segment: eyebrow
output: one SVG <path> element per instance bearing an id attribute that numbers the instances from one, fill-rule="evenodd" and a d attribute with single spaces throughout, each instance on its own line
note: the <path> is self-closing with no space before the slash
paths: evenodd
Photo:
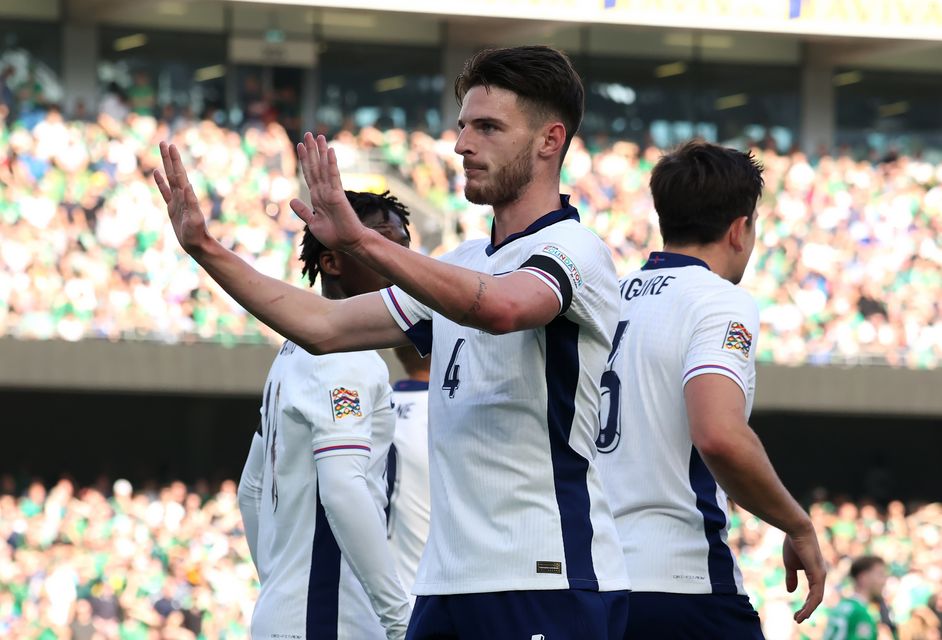
<path id="1" fill-rule="evenodd" d="M 490 124 L 499 127 L 506 127 L 506 123 L 498 118 L 490 117 L 481 117 L 477 118 L 474 118 L 467 123 L 459 118 L 457 123 L 459 128 L 460 128 L 468 124 L 482 125 L 483 124 Z"/>

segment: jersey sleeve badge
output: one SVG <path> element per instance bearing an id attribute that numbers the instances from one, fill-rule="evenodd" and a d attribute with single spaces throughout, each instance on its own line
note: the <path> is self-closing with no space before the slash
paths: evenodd
<path id="1" fill-rule="evenodd" d="M 576 288 L 580 288 L 584 282 L 580 272 L 571 258 L 559 248 L 553 245 L 547 245 L 543 247 L 542 252 L 555 258 L 568 272 L 573 283 Z"/>
<path id="2" fill-rule="evenodd" d="M 339 387 L 331 390 L 331 397 L 333 408 L 334 421 L 338 421 L 348 417 L 362 417 L 361 403 L 358 391 L 345 388 L 346 387 Z"/>
<path id="3" fill-rule="evenodd" d="M 753 339 L 752 335 L 741 322 L 732 321 L 729 323 L 724 342 L 723 349 L 741 352 L 744 357 L 748 359 Z"/>

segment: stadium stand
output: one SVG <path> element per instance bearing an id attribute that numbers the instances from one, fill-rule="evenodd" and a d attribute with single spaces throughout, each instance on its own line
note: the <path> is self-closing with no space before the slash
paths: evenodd
<path id="1" fill-rule="evenodd" d="M 277 337 L 246 314 L 167 240 L 169 229 L 148 176 L 157 163 L 156 142 L 169 136 L 185 150 L 205 209 L 212 212 L 213 233 L 266 274 L 299 282 L 295 258 L 299 224 L 287 204 L 298 188 L 292 142 L 278 123 L 233 131 L 206 120 L 160 120 L 131 113 L 118 121 L 103 112 L 95 122 L 64 119 L 57 109 L 49 109 L 29 127 L 22 121 L 0 124 L 0 220 L 5 231 L 0 246 L 0 328 L 19 339 L 144 338 L 167 342 L 213 340 L 226 343 L 276 341 Z M 942 230 L 942 167 L 909 156 L 859 161 L 847 156 L 808 158 L 800 152 L 782 153 L 770 146 L 754 150 L 766 167 L 766 192 L 759 208 L 759 249 L 743 284 L 759 301 L 763 323 L 759 360 L 785 364 L 877 363 L 931 369 L 942 360 L 942 308 L 933 293 L 942 285 L 942 252 L 936 240 Z M 621 273 L 638 266 L 649 249 L 661 245 L 647 183 L 648 173 L 661 150 L 625 142 L 587 142 L 577 138 L 566 160 L 562 177 L 585 221 L 607 241 Z M 408 181 L 417 193 L 443 212 L 440 224 L 457 229 L 429 252 L 440 255 L 461 239 L 488 235 L 489 215 L 464 200 L 460 158 L 453 153 L 454 133 L 434 138 L 424 133 L 366 128 L 356 133 L 341 131 L 334 139 L 341 161 L 349 167 L 376 160 Z"/>
<path id="2" fill-rule="evenodd" d="M 241 527 L 233 480 L 212 487 L 202 480 L 189 487 L 177 480 L 163 486 L 151 481 L 134 488 L 127 480 L 103 476 L 90 486 L 77 486 L 65 476 L 48 489 L 40 481 L 4 475 L 0 479 L 0 633 L 3 637 L 66 638 L 120 637 L 125 638 L 245 638 L 258 584 Z M 782 534 L 740 509 L 733 510 L 730 543 L 741 560 L 744 576 L 769 640 L 820 640 L 829 607 L 834 607 L 850 586 L 846 576 L 852 558 L 872 552 L 886 559 L 891 577 L 886 588 L 886 602 L 904 639 L 938 638 L 942 602 L 939 535 L 942 530 L 942 504 L 891 502 L 884 505 L 829 496 L 821 490 L 810 508 L 832 575 L 824 605 L 805 626 L 796 627 L 790 618 L 801 598 L 787 593 L 780 560 Z"/>
<path id="3" fill-rule="evenodd" d="M 236 508 L 234 482 L 252 431 L 261 379 L 279 337 L 249 317 L 176 248 L 149 173 L 158 165 L 157 141 L 168 137 L 180 147 L 217 236 L 267 274 L 302 283 L 296 261 L 300 224 L 286 204 L 299 190 L 292 143 L 301 127 L 320 126 L 332 136 L 350 189 L 393 189 L 413 210 L 422 250 L 438 256 L 463 239 L 488 235 L 490 214 L 466 203 L 450 125 L 457 112 L 448 84 L 468 54 L 482 46 L 528 41 L 550 42 L 571 52 L 588 88 L 585 135 L 574 142 L 562 175 L 585 221 L 607 241 L 621 273 L 637 267 L 660 239 L 646 183 L 661 148 L 695 134 L 753 150 L 766 166 L 758 248 L 743 284 L 761 304 L 760 382 L 753 422 L 791 490 L 809 506 L 831 569 L 825 605 L 800 629 L 790 622 L 799 601 L 784 590 L 780 534 L 734 506 L 731 538 L 769 640 L 822 640 L 827 613 L 851 587 L 846 576 L 852 557 L 874 552 L 888 561 L 887 603 L 897 622 L 896 640 L 942 640 L 942 505 L 912 497 L 940 498 L 932 472 L 940 445 L 942 337 L 942 194 L 939 13 L 937 0 L 649 2 L 650 16 L 632 21 L 633 1 L 607 0 L 586 21 L 585 4 L 550 0 L 404 0 L 398 4 L 433 6 L 429 12 L 358 11 L 346 6 L 283 6 L 276 2 L 102 2 L 98 0 L 7 0 L 0 5 L 0 394 L 6 443 L 0 449 L 0 638 L 245 638 L 258 587 Z M 580 5 L 578 17 L 552 17 L 546 6 Z"/>

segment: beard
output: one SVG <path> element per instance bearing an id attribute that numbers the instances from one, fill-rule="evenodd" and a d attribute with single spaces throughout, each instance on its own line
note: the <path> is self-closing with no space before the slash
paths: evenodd
<path id="1" fill-rule="evenodd" d="M 484 184 L 476 185 L 466 183 L 464 191 L 466 199 L 473 204 L 497 206 L 505 205 L 518 199 L 524 190 L 533 181 L 533 173 L 532 142 L 524 148 L 505 166 L 496 171 L 490 181 Z"/>

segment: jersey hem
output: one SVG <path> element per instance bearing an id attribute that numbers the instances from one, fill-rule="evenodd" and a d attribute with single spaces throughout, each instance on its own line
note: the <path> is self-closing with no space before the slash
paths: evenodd
<path id="1" fill-rule="evenodd" d="M 510 591 L 552 591 L 568 590 L 605 592 L 614 591 L 625 591 L 632 590 L 631 582 L 627 579 L 621 579 L 617 578 L 593 581 L 586 579 L 573 579 L 577 586 L 571 587 L 569 578 L 563 577 L 548 581 L 544 579 L 524 580 L 517 580 L 510 582 L 495 580 L 453 583 L 415 583 L 412 593 L 419 596 L 444 595 L 454 595 L 474 593 L 488 593 Z"/>
<path id="2" fill-rule="evenodd" d="M 655 580 L 639 580 L 633 577 L 632 582 L 632 592 L 637 593 L 649 592 L 679 594 L 682 595 L 702 595 L 706 594 L 721 595 L 739 595 L 748 596 L 744 589 L 735 584 L 702 585 L 689 585 L 679 584 L 673 581 Z M 736 593 L 716 593 L 714 587 L 724 587 L 736 589 Z"/>

